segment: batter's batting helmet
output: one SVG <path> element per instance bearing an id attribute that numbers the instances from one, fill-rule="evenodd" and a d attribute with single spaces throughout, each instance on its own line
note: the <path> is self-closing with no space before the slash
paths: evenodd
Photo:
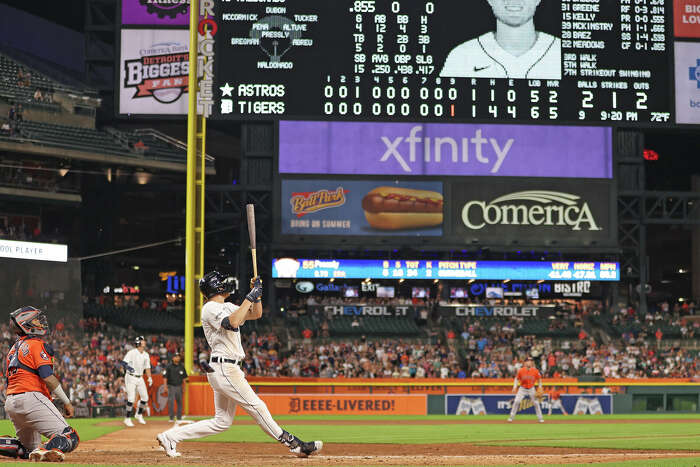
<path id="1" fill-rule="evenodd" d="M 199 288 L 203 295 L 208 299 L 216 295 L 220 295 L 232 293 L 235 287 L 234 282 L 235 281 L 233 277 L 228 277 L 218 271 L 214 270 L 204 275 L 199 282 Z"/>
<path id="2" fill-rule="evenodd" d="M 140 346 L 141 343 L 146 341 L 144 336 L 139 336 L 135 338 L 135 343 L 136 347 Z"/>
<path id="3" fill-rule="evenodd" d="M 31 306 L 25 306 L 16 310 L 10 314 L 11 321 L 18 329 L 18 330 L 27 335 L 43 336 L 47 334 L 49 330 L 49 327 L 47 318 L 43 311 Z"/>

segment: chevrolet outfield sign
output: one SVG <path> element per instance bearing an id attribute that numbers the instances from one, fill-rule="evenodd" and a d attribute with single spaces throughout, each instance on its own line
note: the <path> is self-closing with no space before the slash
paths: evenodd
<path id="1" fill-rule="evenodd" d="M 491 178 L 471 178 L 467 183 L 455 184 L 452 190 L 453 204 L 454 233 L 465 240 L 488 245 L 514 245 L 613 246 L 616 241 L 616 226 L 614 196 L 615 185 L 611 180 L 591 179 Z"/>

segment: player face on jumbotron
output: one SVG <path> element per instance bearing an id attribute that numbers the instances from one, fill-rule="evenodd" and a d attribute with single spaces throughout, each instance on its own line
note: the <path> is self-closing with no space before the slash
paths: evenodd
<path id="1" fill-rule="evenodd" d="M 536 10 L 539 5 L 541 0 L 487 0 L 491 7 L 496 18 L 501 22 L 512 27 L 517 27 L 527 23 L 534 17 Z"/>

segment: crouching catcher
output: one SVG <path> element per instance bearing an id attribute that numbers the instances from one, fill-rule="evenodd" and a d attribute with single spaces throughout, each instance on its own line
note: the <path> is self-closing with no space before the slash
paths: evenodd
<path id="1" fill-rule="evenodd" d="M 16 310 L 10 314 L 11 325 L 18 337 L 8 354 L 6 360 L 7 394 L 5 409 L 15 428 L 16 438 L 8 436 L 0 437 L 0 455 L 37 461 L 59 462 L 64 460 L 65 454 L 72 451 L 78 446 L 79 438 L 75 430 L 69 425 L 50 399 L 52 394 L 63 403 L 67 418 L 74 416 L 74 410 L 59 381 L 53 372 L 53 348 L 42 339 L 48 334 L 49 328 L 46 315 L 40 310 L 29 305 Z M 41 434 L 49 440 L 41 445 Z"/>

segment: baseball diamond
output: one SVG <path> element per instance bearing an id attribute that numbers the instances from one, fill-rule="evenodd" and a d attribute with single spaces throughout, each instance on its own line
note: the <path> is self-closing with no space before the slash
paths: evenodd
<path id="1" fill-rule="evenodd" d="M 700 0 L 78 0 L 42 1 L 0 1 L 0 456 L 0 466 L 57 461 L 70 466 L 330 466 L 577 465 L 699 467 L 700 451 Z"/>

